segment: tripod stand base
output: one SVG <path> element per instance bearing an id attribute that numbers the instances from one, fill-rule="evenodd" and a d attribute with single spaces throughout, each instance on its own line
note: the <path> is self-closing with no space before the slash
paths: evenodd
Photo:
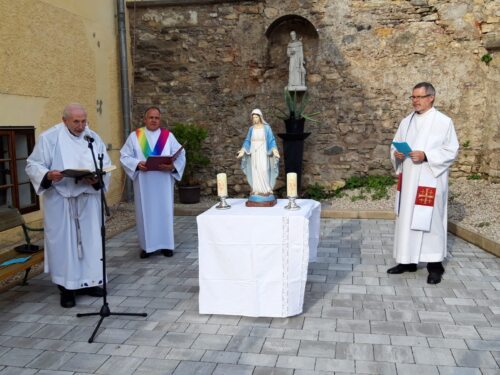
<path id="1" fill-rule="evenodd" d="M 97 325 L 88 341 L 89 343 L 93 342 L 97 332 L 103 322 L 104 318 L 115 315 L 116 316 L 135 316 L 146 317 L 148 313 L 113 313 L 110 311 L 108 303 L 104 303 L 99 312 L 91 313 L 77 313 L 76 315 L 77 317 L 96 316 L 101 316 L 97 324 Z"/>

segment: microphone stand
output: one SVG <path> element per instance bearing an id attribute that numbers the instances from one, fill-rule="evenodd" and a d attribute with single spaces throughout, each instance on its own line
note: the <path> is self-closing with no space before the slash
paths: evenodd
<path id="1" fill-rule="evenodd" d="M 106 264 L 105 239 L 106 239 L 105 232 L 105 225 L 104 216 L 106 204 L 104 192 L 104 184 L 103 177 L 105 173 L 103 170 L 103 162 L 104 154 L 98 154 L 99 164 L 99 169 L 98 167 L 92 143 L 94 142 L 94 139 L 89 137 L 87 140 L 88 142 L 88 146 L 91 151 L 100 189 L 101 207 L 101 233 L 102 255 L 103 287 L 103 304 L 99 312 L 89 313 L 77 313 L 76 317 L 97 316 L 101 316 L 97 324 L 97 325 L 88 341 L 90 343 L 92 343 L 100 326 L 105 318 L 113 315 L 120 316 L 137 316 L 146 317 L 148 313 L 115 313 L 111 312 L 107 301 L 107 287 Z"/>

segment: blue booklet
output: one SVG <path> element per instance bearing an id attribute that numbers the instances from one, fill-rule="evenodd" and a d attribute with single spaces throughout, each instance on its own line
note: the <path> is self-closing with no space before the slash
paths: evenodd
<path id="1" fill-rule="evenodd" d="M 398 151 L 405 154 L 407 156 L 409 156 L 409 153 L 413 151 L 412 150 L 410 146 L 409 146 L 407 142 L 392 142 L 392 143 L 397 150 Z"/>

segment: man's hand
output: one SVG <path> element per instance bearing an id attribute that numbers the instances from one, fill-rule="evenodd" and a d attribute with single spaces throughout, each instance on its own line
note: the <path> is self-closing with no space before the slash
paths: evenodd
<path id="1" fill-rule="evenodd" d="M 173 163 L 169 163 L 171 164 L 158 164 L 158 169 L 162 171 L 170 171 L 174 170 L 174 166 Z"/>
<path id="2" fill-rule="evenodd" d="M 272 151 L 273 155 L 277 158 L 279 159 L 280 157 L 278 150 L 275 148 L 273 148 Z"/>
<path id="3" fill-rule="evenodd" d="M 50 181 L 55 182 L 59 182 L 64 177 L 61 172 L 62 171 L 56 170 L 52 170 L 47 173 L 47 179 Z"/>
<path id="4" fill-rule="evenodd" d="M 137 170 L 138 169 L 141 171 L 146 171 L 148 170 L 146 166 L 146 162 L 144 161 L 140 161 L 137 166 Z"/>
<path id="5" fill-rule="evenodd" d="M 420 163 L 424 161 L 426 157 L 425 153 L 422 151 L 413 151 L 409 153 L 409 155 L 411 159 L 414 163 Z"/>
<path id="6" fill-rule="evenodd" d="M 394 157 L 399 160 L 404 160 L 406 156 L 405 155 L 405 154 L 398 151 L 394 151 Z"/>

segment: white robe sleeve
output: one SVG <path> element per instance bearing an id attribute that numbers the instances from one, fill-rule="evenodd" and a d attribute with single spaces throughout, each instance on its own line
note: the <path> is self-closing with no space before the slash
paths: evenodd
<path id="1" fill-rule="evenodd" d="M 136 137 L 135 133 L 131 133 L 123 146 L 120 151 L 120 161 L 123 167 L 126 174 L 131 180 L 135 180 L 137 177 L 139 172 L 137 168 L 138 163 L 141 161 L 136 154 L 135 148 L 134 144 Z"/>
<path id="2" fill-rule="evenodd" d="M 46 190 L 41 185 L 43 179 L 49 170 L 51 170 L 52 156 L 53 151 L 57 137 L 52 137 L 44 135 L 41 135 L 35 145 L 33 151 L 27 160 L 26 172 L 30 179 L 37 194 L 40 195 Z"/>
<path id="3" fill-rule="evenodd" d="M 103 155 L 103 169 L 112 165 L 112 164 L 106 149 L 106 146 L 102 140 L 96 132 L 92 132 L 95 139 L 96 149 L 98 149 L 93 151 L 96 152 L 96 161 L 99 167 L 98 155 Z M 104 191 L 108 192 L 111 179 L 111 173 L 106 173 L 103 175 Z"/>
<path id="4" fill-rule="evenodd" d="M 172 176 L 175 180 L 180 181 L 182 177 L 185 167 L 186 161 L 186 157 L 185 150 L 182 150 L 180 154 L 177 158 L 173 163 L 175 168 L 175 172 L 172 173 Z M 172 146 L 171 146 L 175 153 L 181 146 L 179 142 L 176 139 L 172 132 L 171 132 L 169 136 L 169 138 L 171 137 L 170 141 L 172 142 Z"/>
<path id="5" fill-rule="evenodd" d="M 447 129 L 445 129 L 446 134 L 441 138 L 442 142 L 436 145 L 431 141 L 432 146 L 429 150 L 426 149 L 425 152 L 429 166 L 435 178 L 437 178 L 449 168 L 455 159 L 457 155 L 459 147 L 459 144 L 452 120 L 450 119 Z"/>
<path id="6" fill-rule="evenodd" d="M 404 160 L 400 160 L 395 158 L 394 153 L 396 151 L 395 147 L 394 147 L 391 142 L 390 151 L 390 159 L 394 169 L 396 173 L 400 173 L 401 171 L 402 165 Z M 395 142 L 401 142 L 405 140 L 402 137 L 402 129 L 406 119 L 403 119 L 400 124 L 396 133 L 393 140 Z"/>

